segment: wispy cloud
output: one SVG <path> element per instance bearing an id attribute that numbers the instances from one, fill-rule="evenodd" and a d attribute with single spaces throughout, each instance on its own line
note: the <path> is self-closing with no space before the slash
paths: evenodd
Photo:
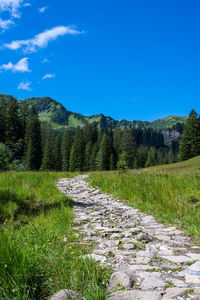
<path id="1" fill-rule="evenodd" d="M 24 51 L 27 52 L 31 53 L 32 52 L 36 52 L 38 48 L 43 48 L 47 46 L 49 42 L 55 40 L 60 36 L 67 35 L 65 34 L 72 35 L 78 35 L 82 33 L 84 32 L 82 32 L 77 30 L 72 26 L 58 26 L 49 30 L 45 30 L 44 32 L 37 34 L 34 38 L 26 40 L 20 40 L 12 41 L 12 42 L 8 44 L 4 44 L 4 48 L 5 47 L 11 50 L 16 50 L 24 47 Z"/>
<path id="2" fill-rule="evenodd" d="M 42 79 L 44 80 L 45 79 L 49 78 L 53 78 L 57 75 L 55 74 L 47 74 L 45 75 L 44 75 Z"/>
<path id="3" fill-rule="evenodd" d="M 19 10 L 22 5 L 24 0 L 0 0 L 0 11 L 9 11 L 12 17 L 16 18 L 20 18 L 20 14 Z"/>
<path id="4" fill-rule="evenodd" d="M 45 57 L 42 61 L 42 63 L 49 63 L 51 61 L 49 59 Z"/>
<path id="5" fill-rule="evenodd" d="M 45 6 L 40 8 L 37 10 L 41 13 L 44 13 L 48 8 L 48 6 Z"/>
<path id="6" fill-rule="evenodd" d="M 32 90 L 30 86 L 31 84 L 31 82 L 25 81 L 24 81 L 20 83 L 19 84 L 17 88 L 20 90 L 24 90 L 31 91 Z"/>
<path id="7" fill-rule="evenodd" d="M 9 20 L 4 20 L 0 18 L 0 28 L 4 31 L 8 29 L 9 29 L 10 26 L 14 24 L 14 22 L 12 20 L 8 19 Z"/>
<path id="8" fill-rule="evenodd" d="M 27 2 L 26 4 L 25 2 L 23 6 L 26 7 L 30 7 L 31 5 L 31 4 Z"/>
<path id="9" fill-rule="evenodd" d="M 5 71 L 9 70 L 13 72 L 13 73 L 18 72 L 31 72 L 31 70 L 29 70 L 28 63 L 28 58 L 26 58 L 28 57 L 24 58 L 20 60 L 15 64 L 14 64 L 11 62 L 7 63 L 9 64 L 4 64 L 1 66 L 0 67 L 1 70 L 5 70 Z"/>

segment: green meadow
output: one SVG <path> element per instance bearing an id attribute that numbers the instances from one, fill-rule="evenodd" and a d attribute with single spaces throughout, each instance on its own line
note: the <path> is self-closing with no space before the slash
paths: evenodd
<path id="1" fill-rule="evenodd" d="M 80 258 L 85 254 L 90 253 L 91 249 L 83 243 L 81 234 L 73 229 L 73 204 L 71 200 L 57 189 L 55 183 L 59 178 L 73 176 L 69 173 L 37 172 L 26 172 L 22 173 L 10 172 L 5 172 L 0 174 L 0 218 L 1 222 L 0 231 L 0 299 L 12 300 L 39 299 L 49 299 L 52 294 L 62 289 L 73 289 L 85 297 L 85 299 L 105 299 L 106 294 L 105 289 L 109 275 L 109 271 L 101 267 L 92 260 Z"/>
<path id="2" fill-rule="evenodd" d="M 169 225 L 175 225 L 179 228 L 185 230 L 189 235 L 193 236 L 196 242 L 200 244 L 200 161 L 200 156 L 198 156 L 189 160 L 175 164 L 158 166 L 139 170 L 130 170 L 125 173 L 115 172 L 95 172 L 90 177 L 91 184 L 94 186 L 98 186 L 104 192 L 112 194 L 119 199 L 131 206 L 154 216 L 157 220 Z"/>

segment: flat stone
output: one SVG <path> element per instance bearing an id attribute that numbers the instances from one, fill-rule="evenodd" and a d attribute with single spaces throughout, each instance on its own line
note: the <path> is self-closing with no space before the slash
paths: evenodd
<path id="1" fill-rule="evenodd" d="M 113 273 L 110 278 L 109 283 L 107 290 L 109 291 L 113 291 L 117 289 L 118 288 L 130 288 L 131 286 L 131 282 L 130 278 L 127 273 L 126 273 L 122 271 L 118 271 Z"/>
<path id="2" fill-rule="evenodd" d="M 176 256 L 162 255 L 161 258 L 162 258 L 169 261 L 176 263 L 183 263 L 192 262 L 192 259 L 186 256 L 183 256 L 179 255 L 181 256 Z"/>
<path id="3" fill-rule="evenodd" d="M 90 254 L 82 256 L 83 259 L 87 258 L 92 259 L 99 262 L 104 263 L 106 261 L 106 257 L 102 255 Z"/>
<path id="4" fill-rule="evenodd" d="M 128 244 L 123 244 L 123 248 L 126 250 L 133 250 L 135 247 L 135 245 L 133 244 L 126 243 Z"/>
<path id="5" fill-rule="evenodd" d="M 170 241 L 171 237 L 170 236 L 160 235 L 156 235 L 156 238 L 160 239 L 158 240 L 166 241 Z"/>
<path id="6" fill-rule="evenodd" d="M 200 276 L 196 275 L 191 275 L 187 274 L 189 275 L 185 275 L 185 282 L 189 284 L 199 285 L 200 283 Z"/>
<path id="7" fill-rule="evenodd" d="M 135 290 L 132 290 L 128 291 L 123 291 L 117 292 L 108 296 L 106 299 L 109 300 L 158 300 L 162 299 L 160 292 L 154 291 L 145 291 Z"/>
<path id="8" fill-rule="evenodd" d="M 190 257 L 194 260 L 200 260 L 200 254 L 198 253 L 187 253 L 186 255 Z"/>
<path id="9" fill-rule="evenodd" d="M 183 288 L 171 287 L 173 288 L 168 288 L 166 291 L 166 292 L 163 297 L 163 299 L 167 299 L 172 298 L 179 296 L 183 296 L 184 294 L 188 289 L 187 288 Z"/>
<path id="10" fill-rule="evenodd" d="M 163 288 L 165 286 L 165 282 L 161 279 L 160 280 L 161 274 L 162 273 L 156 272 L 146 272 L 141 274 L 141 277 L 144 278 L 140 286 L 141 289 L 146 290 L 159 288 Z"/>
<path id="11" fill-rule="evenodd" d="M 80 296 L 75 292 L 71 290 L 64 289 L 62 290 L 61 290 L 53 295 L 50 299 L 51 300 L 65 300 L 76 299 L 80 299 Z"/>

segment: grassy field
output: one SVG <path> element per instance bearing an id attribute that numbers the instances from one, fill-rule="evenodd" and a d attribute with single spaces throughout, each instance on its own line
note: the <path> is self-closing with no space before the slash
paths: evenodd
<path id="1" fill-rule="evenodd" d="M 105 289 L 109 275 L 109 271 L 101 267 L 93 261 L 81 259 L 81 256 L 89 252 L 90 248 L 81 242 L 82 237 L 73 228 L 73 224 L 72 215 L 73 205 L 70 199 L 66 196 L 59 192 L 55 184 L 56 180 L 62 177 L 73 176 L 65 173 L 41 173 L 33 172 L 21 173 L 9 172 L 0 174 L 0 219 L 1 223 L 0 230 L 0 299 L 12 300 L 45 299 L 49 299 L 49 296 L 61 289 L 65 288 L 75 290 L 81 294 L 87 299 L 104 299 L 106 294 Z"/>
<path id="2" fill-rule="evenodd" d="M 93 186 L 98 186 L 104 191 L 113 195 L 129 205 L 142 211 L 153 215 L 158 220 L 167 224 L 172 224 L 187 231 L 187 233 L 195 238 L 196 242 L 200 244 L 200 161 L 200 157 L 196 157 L 187 161 L 169 165 L 155 167 L 139 170 L 131 170 L 124 174 L 117 172 L 96 172 L 91 174 L 90 179 Z"/>

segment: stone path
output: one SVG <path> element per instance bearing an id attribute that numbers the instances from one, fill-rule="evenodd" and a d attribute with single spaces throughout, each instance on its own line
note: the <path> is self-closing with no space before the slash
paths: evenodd
<path id="1" fill-rule="evenodd" d="M 90 242 L 94 242 L 94 250 L 89 256 L 98 261 L 112 268 L 115 273 L 111 277 L 110 283 L 107 289 L 114 292 L 106 298 L 110 300 L 127 299 L 145 299 L 149 300 L 168 299 L 200 299 L 200 249 L 192 243 L 189 237 L 185 236 L 183 232 L 173 227 L 167 227 L 155 221 L 153 217 L 140 212 L 128 206 L 97 189 L 91 188 L 85 180 L 88 176 L 86 175 L 81 175 L 74 178 L 66 178 L 58 180 L 58 186 L 60 190 L 72 198 L 74 202 L 74 217 L 75 227 L 84 234 L 84 240 Z M 116 292 L 113 291 L 122 286 L 127 289 Z"/>

